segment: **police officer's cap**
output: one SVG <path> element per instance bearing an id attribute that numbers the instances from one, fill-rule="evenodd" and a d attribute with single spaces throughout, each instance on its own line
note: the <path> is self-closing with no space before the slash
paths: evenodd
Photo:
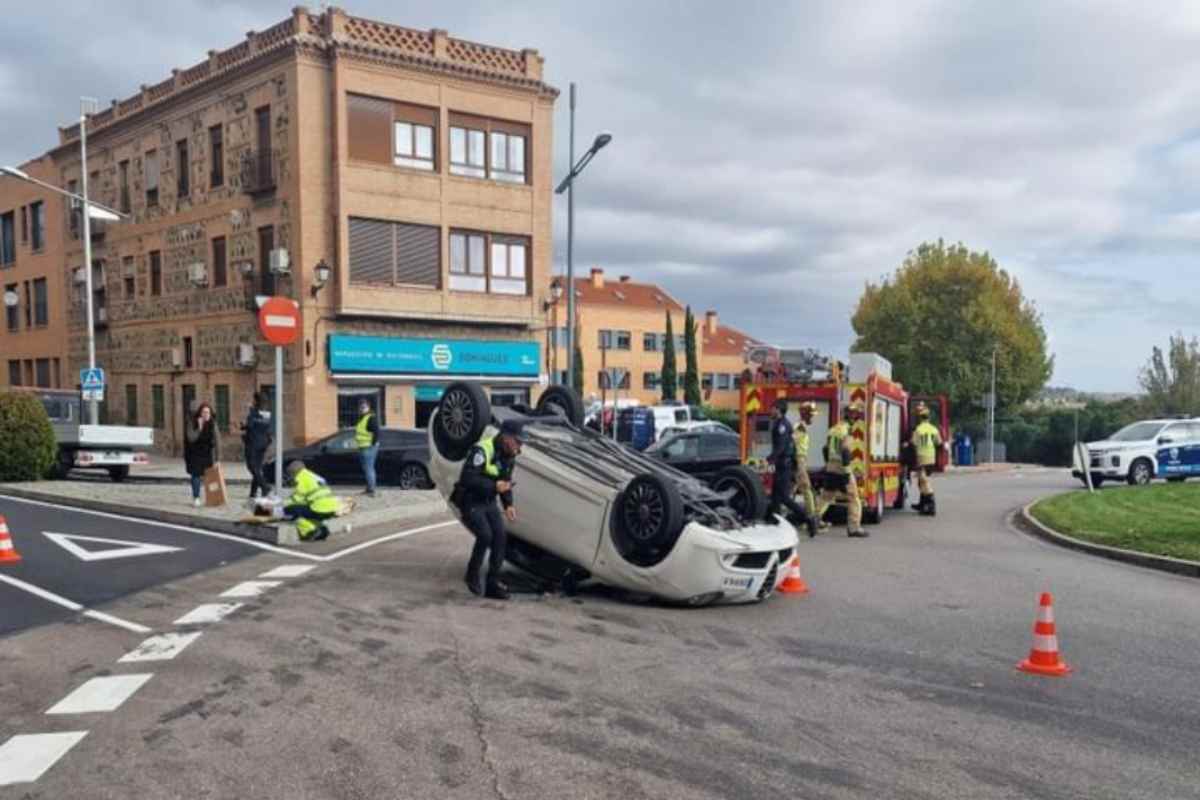
<path id="1" fill-rule="evenodd" d="M 778 398 L 774 404 L 774 408 L 782 414 L 786 414 L 788 410 L 789 404 L 786 398 Z"/>
<path id="2" fill-rule="evenodd" d="M 511 436 L 519 441 L 523 439 L 523 423 L 517 420 L 505 420 L 500 424 L 499 434 L 502 436 Z"/>

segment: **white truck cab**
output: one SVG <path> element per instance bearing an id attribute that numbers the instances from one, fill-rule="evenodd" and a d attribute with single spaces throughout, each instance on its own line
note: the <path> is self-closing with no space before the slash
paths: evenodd
<path id="1" fill-rule="evenodd" d="M 1159 472 L 1157 452 L 1165 446 L 1200 442 L 1200 418 L 1194 419 L 1162 419 L 1139 421 L 1123 428 L 1105 440 L 1085 444 L 1092 485 L 1098 486 L 1107 481 L 1125 481 L 1132 485 L 1144 485 L 1150 483 Z M 1072 475 L 1087 483 L 1078 447 L 1073 456 Z M 1171 476 L 1168 480 L 1184 480 L 1187 476 Z"/>

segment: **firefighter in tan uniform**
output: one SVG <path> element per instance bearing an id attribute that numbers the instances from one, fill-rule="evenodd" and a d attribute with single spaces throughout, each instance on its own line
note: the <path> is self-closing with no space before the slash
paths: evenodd
<path id="1" fill-rule="evenodd" d="M 864 538 L 870 535 L 861 527 L 862 508 L 858 484 L 864 476 L 853 473 L 850 445 L 850 427 L 863 417 L 862 405 L 856 402 L 847 406 L 844 420 L 831 427 L 823 450 L 826 464 L 818 516 L 821 517 L 836 500 L 839 491 L 845 492 L 847 503 L 847 532 L 849 537 Z"/>
<path id="2" fill-rule="evenodd" d="M 943 446 L 942 438 L 939 429 L 930 422 L 930 409 L 923 403 L 919 403 L 915 410 L 916 416 L 920 420 L 911 437 L 911 444 L 915 452 L 918 474 L 918 486 L 920 494 L 920 501 L 912 507 L 923 515 L 936 516 L 936 503 L 930 479 L 930 475 L 936 466 L 938 449 Z"/>
<path id="3" fill-rule="evenodd" d="M 802 497 L 805 510 L 808 516 L 807 522 L 810 538 L 815 536 L 819 527 L 829 527 L 818 519 L 816 502 L 813 487 L 807 465 L 807 458 L 810 445 L 810 436 L 809 429 L 818 408 L 813 401 L 803 401 L 799 407 L 800 420 L 795 425 L 793 433 L 797 465 L 796 494 Z"/>

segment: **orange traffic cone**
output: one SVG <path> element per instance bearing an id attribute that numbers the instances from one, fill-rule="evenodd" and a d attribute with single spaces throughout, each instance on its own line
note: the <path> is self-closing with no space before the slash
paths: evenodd
<path id="1" fill-rule="evenodd" d="M 13 563 L 20 562 L 22 559 L 15 549 L 4 517 L 0 514 L 0 563 Z"/>
<path id="2" fill-rule="evenodd" d="M 788 572 L 784 580 L 778 588 L 778 592 L 784 594 L 804 594 L 809 592 L 809 588 L 801 576 L 800 569 L 800 561 L 798 555 L 794 555 L 788 567 Z"/>
<path id="3" fill-rule="evenodd" d="M 1060 657 L 1053 611 L 1053 597 L 1048 591 L 1040 596 L 1039 609 L 1034 629 L 1033 645 L 1028 658 L 1018 663 L 1017 668 L 1026 672 L 1048 676 L 1065 676 L 1073 670 Z"/>

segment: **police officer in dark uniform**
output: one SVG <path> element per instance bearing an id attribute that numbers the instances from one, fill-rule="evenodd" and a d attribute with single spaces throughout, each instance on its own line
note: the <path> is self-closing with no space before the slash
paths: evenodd
<path id="1" fill-rule="evenodd" d="M 521 451 L 521 425 L 514 421 L 505 421 L 496 435 L 482 439 L 467 453 L 453 499 L 462 511 L 464 523 L 476 537 L 464 579 L 472 593 L 495 599 L 509 599 L 508 587 L 498 579 L 506 555 L 506 537 L 505 520 L 515 521 L 516 515 L 512 491 L 512 475 L 516 457 Z M 485 554 L 491 550 L 485 588 L 480 581 L 480 572 Z M 497 496 L 503 508 L 503 515 L 496 503 Z"/>
<path id="2" fill-rule="evenodd" d="M 772 409 L 772 449 L 769 459 L 774 468 L 774 474 L 768 515 L 778 514 L 782 507 L 786 507 L 797 519 L 805 520 L 809 528 L 810 537 L 815 535 L 816 520 L 807 511 L 794 500 L 795 471 L 797 463 L 792 423 L 787 419 L 788 401 L 780 397 L 775 403 Z"/>

